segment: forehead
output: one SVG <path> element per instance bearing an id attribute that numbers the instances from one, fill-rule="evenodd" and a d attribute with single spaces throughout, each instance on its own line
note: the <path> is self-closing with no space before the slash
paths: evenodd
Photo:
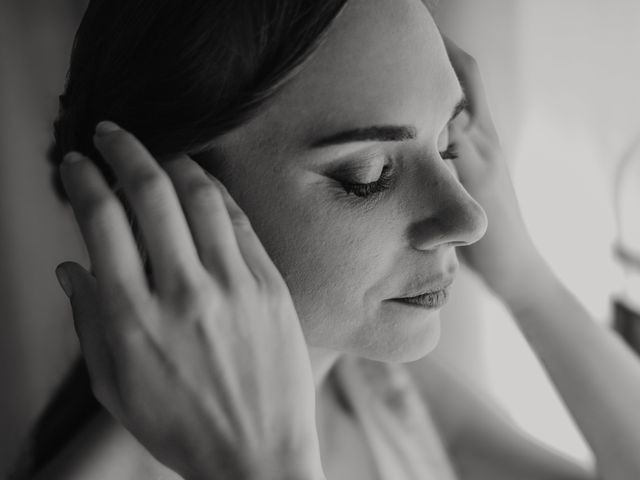
<path id="1" fill-rule="evenodd" d="M 286 142 L 288 147 L 295 148 L 310 144 L 317 134 L 373 125 L 406 124 L 414 125 L 422 136 L 436 136 L 449 118 L 452 109 L 461 96 L 461 89 L 446 54 L 442 40 L 430 14 L 420 0 L 349 0 L 345 8 L 330 27 L 325 40 L 297 74 L 260 113 L 236 133 L 250 133 L 253 139 L 263 138 L 261 143 Z"/>

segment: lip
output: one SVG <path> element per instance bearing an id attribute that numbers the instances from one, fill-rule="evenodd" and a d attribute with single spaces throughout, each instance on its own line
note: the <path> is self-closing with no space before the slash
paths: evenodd
<path id="1" fill-rule="evenodd" d="M 413 291 L 408 292 L 405 296 L 401 297 L 394 298 L 391 300 L 397 300 L 410 299 L 423 296 L 429 294 L 435 293 L 447 289 L 453 284 L 454 278 L 449 277 L 428 283 L 427 285 Z"/>
<path id="2" fill-rule="evenodd" d="M 453 277 L 435 282 L 431 282 L 428 286 L 424 287 L 417 291 L 412 292 L 403 297 L 393 298 L 389 299 L 392 301 L 401 303 L 407 305 L 430 309 L 438 309 L 445 305 L 448 299 L 450 292 L 450 288 L 453 282 Z"/>
<path id="3" fill-rule="evenodd" d="M 391 299 L 392 301 L 412 306 L 429 309 L 437 309 L 442 307 L 447 303 L 450 292 L 450 287 L 446 287 L 439 290 L 429 292 L 419 295 L 411 297 L 404 297 Z"/>

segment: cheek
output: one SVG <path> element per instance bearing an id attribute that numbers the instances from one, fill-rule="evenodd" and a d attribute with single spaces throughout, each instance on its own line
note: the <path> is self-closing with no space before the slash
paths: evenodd
<path id="1" fill-rule="evenodd" d="M 307 334 L 327 335 L 331 332 L 342 333 L 355 330 L 372 316 L 382 298 L 376 298 L 375 289 L 389 271 L 394 248 L 397 243 L 393 236 L 397 229 L 390 226 L 389 217 L 380 210 L 373 209 L 364 215 L 355 208 L 330 200 L 320 194 L 303 193 L 283 187 L 278 190 L 278 197 L 252 202 L 253 224 L 264 246 L 288 285 Z"/>
<path id="2" fill-rule="evenodd" d="M 389 296 L 390 278 L 398 279 L 398 261 L 402 252 L 401 234 L 403 217 L 394 214 L 397 206 L 378 206 L 365 211 L 324 198 L 313 198 L 296 190 L 290 191 L 283 185 L 278 189 L 262 190 L 251 198 L 246 197 L 242 207 L 248 215 L 262 243 L 288 285 L 308 343 L 312 345 L 381 360 L 409 361 L 419 358 L 432 349 L 439 336 L 439 319 L 392 307 L 382 301 Z"/>
<path id="3" fill-rule="evenodd" d="M 319 218 L 306 224 L 294 233 L 296 245 L 288 251 L 283 261 L 285 280 L 289 286 L 307 338 L 311 345 L 331 347 L 338 350 L 345 350 L 347 346 L 366 343 L 366 338 L 378 315 L 381 298 L 377 298 L 375 288 L 384 276 L 385 258 L 392 243 L 384 241 L 384 233 L 377 237 L 364 225 L 347 222 L 345 218 L 327 217 Z"/>
<path id="4" fill-rule="evenodd" d="M 332 317 L 353 315 L 355 309 L 363 313 L 371 307 L 366 304 L 368 291 L 383 275 L 384 258 L 393 244 L 388 231 L 383 230 L 373 222 L 355 216 L 347 211 L 339 212 L 316 204 L 310 211 L 301 206 L 290 213 L 283 225 L 281 236 L 288 237 L 286 250 L 278 253 L 276 261 L 294 296 L 307 305 L 309 311 L 321 311 Z"/>
<path id="5" fill-rule="evenodd" d="M 310 345 L 382 358 L 404 358 L 405 352 L 424 351 L 425 338 L 433 336 L 422 321 L 408 312 L 391 310 L 381 302 L 397 291 L 399 278 L 398 265 L 407 264 L 403 234 L 410 220 L 407 216 L 406 195 L 374 204 L 369 208 L 359 208 L 347 201 L 333 198 L 325 187 L 311 186 L 293 178 L 287 178 L 284 171 L 276 175 L 254 169 L 247 169 L 228 178 L 227 187 L 249 218 L 262 244 L 288 285 L 306 337 Z M 395 314 L 408 318 L 409 323 L 399 321 Z M 417 341 L 421 348 L 410 348 Z"/>

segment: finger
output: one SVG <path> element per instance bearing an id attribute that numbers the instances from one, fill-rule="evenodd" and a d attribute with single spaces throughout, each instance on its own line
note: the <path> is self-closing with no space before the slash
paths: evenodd
<path id="1" fill-rule="evenodd" d="M 491 115 L 482 79 L 476 60 L 470 55 L 455 44 L 452 40 L 445 36 L 443 38 L 449 58 L 461 84 L 468 102 L 467 109 L 471 115 L 472 122 L 476 124 L 487 133 L 495 135 L 495 128 Z"/>
<path id="2" fill-rule="evenodd" d="M 151 266 L 143 237 L 133 211 L 126 196 L 119 185 L 113 186 L 113 191 L 116 197 L 121 203 L 123 207 L 132 232 L 135 243 L 142 262 L 149 290 L 153 291 L 155 288 Z"/>
<path id="3" fill-rule="evenodd" d="M 104 340 L 103 326 L 98 308 L 98 289 L 96 280 L 92 275 L 79 265 L 72 262 L 65 262 L 56 269 L 57 276 L 63 275 L 71 289 L 69 296 L 72 309 L 74 326 L 78 337 L 82 353 L 91 381 L 92 390 L 96 398 L 117 418 L 121 418 L 122 412 L 121 402 L 115 380 L 113 360 Z"/>
<path id="4" fill-rule="evenodd" d="M 152 267 L 154 283 L 161 294 L 181 289 L 183 284 L 193 279 L 202 267 L 187 223 L 174 189 L 169 178 L 143 145 L 131 134 L 121 129 L 110 122 L 101 122 L 96 129 L 94 143 L 107 162 L 111 165 L 134 211 L 148 251 Z"/>
<path id="5" fill-rule="evenodd" d="M 183 205 L 203 262 L 212 273 L 218 268 L 233 268 L 238 261 L 247 266 L 257 279 L 274 282 L 274 277 L 279 274 L 254 231 L 248 218 L 234 200 L 221 182 L 190 158 L 183 156 L 168 162 L 163 162 L 162 166 L 167 170 L 174 184 Z"/>
<path id="6" fill-rule="evenodd" d="M 61 177 L 86 245 L 96 277 L 100 279 L 100 283 L 107 291 L 120 293 L 134 299 L 139 298 L 144 300 L 149 294 L 141 260 L 137 250 L 133 236 L 121 204 L 114 195 L 97 167 L 87 158 L 73 152 L 66 156 L 61 168 Z"/>
<path id="7" fill-rule="evenodd" d="M 467 131 L 463 129 L 464 120 L 455 119 L 450 125 L 450 141 L 455 143 L 457 155 L 453 161 L 456 167 L 459 181 L 466 187 L 470 178 L 473 178 L 483 166 L 474 147 L 470 139 Z"/>
<path id="8" fill-rule="evenodd" d="M 240 207 L 224 185 L 217 178 L 205 171 L 205 172 L 212 182 L 216 183 L 222 193 L 225 204 L 233 225 L 236 238 L 241 251 L 250 269 L 258 280 L 262 279 L 274 285 L 284 285 L 284 281 L 280 273 L 254 230 L 249 218 Z"/>
<path id="9" fill-rule="evenodd" d="M 240 268 L 247 267 L 246 262 L 240 251 L 230 216 L 224 201 L 222 193 L 218 185 L 210 180 L 203 169 L 194 161 L 186 155 L 181 155 L 161 162 L 161 166 L 167 173 L 171 179 L 187 219 L 192 236 L 202 263 L 212 276 L 224 282 L 235 272 Z"/>

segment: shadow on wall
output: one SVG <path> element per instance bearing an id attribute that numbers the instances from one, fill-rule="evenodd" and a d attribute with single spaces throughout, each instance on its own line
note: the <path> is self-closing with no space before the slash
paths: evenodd
<path id="1" fill-rule="evenodd" d="M 86 1 L 45 1 L 3 0 L 0 4 L 0 158 L 0 378 L 4 394 L 0 396 L 0 478 L 5 471 L 27 429 L 76 354 L 77 348 L 67 301 L 55 281 L 54 267 L 64 259 L 77 257 L 81 251 L 78 234 L 67 210 L 58 203 L 50 186 L 45 154 L 51 140 L 51 123 L 57 111 L 57 97 L 62 91 L 73 36 L 85 6 Z"/>

